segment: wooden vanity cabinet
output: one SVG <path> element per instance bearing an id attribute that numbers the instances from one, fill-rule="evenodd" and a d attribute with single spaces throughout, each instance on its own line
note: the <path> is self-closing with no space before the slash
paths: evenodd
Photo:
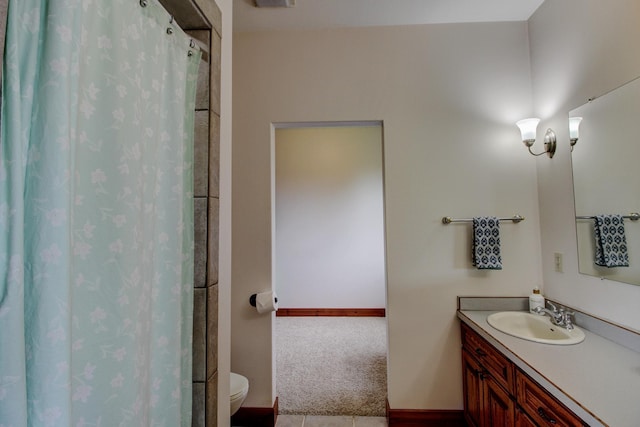
<path id="1" fill-rule="evenodd" d="M 478 427 L 484 425 L 482 418 L 484 413 L 484 405 L 482 401 L 483 392 L 482 388 L 483 386 L 481 374 L 484 368 L 480 366 L 474 357 L 469 354 L 467 350 L 463 347 L 462 354 L 462 366 L 463 378 L 464 400 L 464 415 L 468 425 L 471 427 Z"/>
<path id="2" fill-rule="evenodd" d="M 581 427 L 586 426 L 578 417 L 565 407 L 530 378 L 525 374 L 518 370 L 516 376 L 517 402 L 536 424 L 543 426 L 560 426 Z"/>
<path id="3" fill-rule="evenodd" d="M 475 427 L 515 426 L 514 377 L 513 365 L 498 351 L 464 324 L 462 325 L 463 356 L 462 354 L 465 416 L 468 425 Z"/>
<path id="4" fill-rule="evenodd" d="M 536 423 L 534 423 L 520 408 L 516 408 L 516 420 L 515 427 L 538 427 Z"/>
<path id="5" fill-rule="evenodd" d="M 469 426 L 479 427 L 488 426 L 514 426 L 514 403 L 512 397 L 491 376 L 483 366 L 479 365 L 475 358 L 465 350 L 463 350 L 463 368 L 465 395 L 465 418 Z"/>
<path id="6" fill-rule="evenodd" d="M 500 352 L 465 324 L 461 322 L 464 405 L 464 414 L 467 424 L 471 427 L 495 427 L 499 426 L 534 427 L 542 426 L 565 427 L 582 427 L 587 425 L 534 381 L 521 371 Z"/>

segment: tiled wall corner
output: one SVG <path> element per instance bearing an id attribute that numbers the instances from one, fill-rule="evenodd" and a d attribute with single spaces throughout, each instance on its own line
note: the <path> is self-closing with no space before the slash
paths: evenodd
<path id="1" fill-rule="evenodd" d="M 206 427 L 214 427 L 217 425 L 217 421 L 218 383 L 218 377 L 217 371 L 206 381 Z"/>
<path id="2" fill-rule="evenodd" d="M 218 285 L 214 285 L 207 288 L 207 325 L 206 327 L 208 331 L 218 331 Z M 208 333 L 206 341 L 206 378 L 211 378 L 215 373 L 217 369 L 218 359 L 218 338 L 217 334 Z"/>
<path id="3" fill-rule="evenodd" d="M 208 287 L 218 283 L 218 264 L 219 242 L 219 198 L 209 197 L 208 216 L 208 255 L 207 278 Z"/>
<path id="4" fill-rule="evenodd" d="M 209 152 L 209 181 L 208 185 L 209 197 L 219 197 L 219 178 L 220 146 L 220 117 L 215 113 L 211 114 L 210 123 Z"/>
<path id="5" fill-rule="evenodd" d="M 209 110 L 210 83 L 210 68 L 209 64 L 210 60 L 208 51 L 202 51 L 202 60 L 198 72 L 198 76 L 196 94 L 196 111 L 201 110 Z M 196 30 L 187 32 L 190 36 L 204 44 L 209 51 L 210 49 L 210 39 L 211 31 L 207 30 Z"/>
<path id="6" fill-rule="evenodd" d="M 192 427 L 213 427 L 217 425 L 218 385 L 217 363 L 218 359 L 218 252 L 219 220 L 219 174 L 221 46 L 221 12 L 213 0 L 191 0 L 213 25 L 211 30 L 196 29 L 187 31 L 190 36 L 206 45 L 210 53 L 203 52 L 202 59 L 199 70 L 196 96 L 194 146 L 194 313 L 193 340 L 193 404 Z"/>
<path id="7" fill-rule="evenodd" d="M 221 97 L 220 96 L 221 62 L 221 39 L 218 33 L 212 32 L 211 42 L 210 63 L 211 67 L 210 70 L 211 74 L 210 95 L 210 110 L 219 116 L 221 115 L 220 106 Z"/>
<path id="8" fill-rule="evenodd" d="M 192 374 L 193 382 L 198 382 L 205 383 L 207 376 L 207 331 L 208 327 L 207 316 L 207 288 L 198 288 L 194 290 L 193 337 L 193 361 Z"/>
<path id="9" fill-rule="evenodd" d="M 204 16 L 210 21 L 214 29 L 221 29 L 222 16 L 220 10 L 216 4 L 214 0 L 195 0 L 194 2 L 198 7 L 201 11 Z"/>
<path id="10" fill-rule="evenodd" d="M 209 176 L 208 178 L 209 160 L 210 132 L 209 126 L 210 118 L 209 119 L 210 112 L 206 110 L 195 111 L 194 138 L 194 169 L 193 173 L 194 187 L 194 196 L 199 197 L 206 197 L 208 193 Z"/>
<path id="11" fill-rule="evenodd" d="M 194 199 L 194 287 L 198 288 L 207 286 L 207 266 L 208 262 L 207 257 L 208 212 L 207 197 L 198 197 Z"/>
<path id="12" fill-rule="evenodd" d="M 202 383 L 193 383 L 192 418 L 192 427 L 205 427 L 206 425 L 205 413 L 206 401 L 206 393 L 205 391 L 206 383 L 202 382 Z"/>

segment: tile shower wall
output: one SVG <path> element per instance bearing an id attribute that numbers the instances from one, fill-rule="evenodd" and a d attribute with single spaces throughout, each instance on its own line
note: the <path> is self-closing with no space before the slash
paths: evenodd
<path id="1" fill-rule="evenodd" d="M 193 366 L 193 408 L 192 427 L 215 426 L 217 421 L 217 356 L 218 282 L 219 170 L 220 108 L 221 14 L 215 3 L 211 2 L 214 7 L 209 18 L 213 26 L 212 30 L 191 30 L 186 32 L 209 47 L 209 53 L 204 53 L 199 71 L 196 102 L 194 148 L 194 241 L 195 246 L 194 283 Z"/>

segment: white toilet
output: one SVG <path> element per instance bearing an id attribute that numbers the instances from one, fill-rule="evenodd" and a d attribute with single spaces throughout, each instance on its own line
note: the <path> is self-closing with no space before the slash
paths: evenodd
<path id="1" fill-rule="evenodd" d="M 236 413 L 241 406 L 246 397 L 248 393 L 249 385 L 248 379 L 241 375 L 231 372 L 230 375 L 230 414 L 232 415 Z"/>

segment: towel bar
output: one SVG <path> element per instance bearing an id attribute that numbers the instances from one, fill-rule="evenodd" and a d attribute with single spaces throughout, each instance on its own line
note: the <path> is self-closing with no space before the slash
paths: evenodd
<path id="1" fill-rule="evenodd" d="M 442 223 L 445 224 L 449 224 L 453 222 L 471 222 L 474 220 L 471 218 L 457 218 L 459 219 L 448 217 L 443 217 L 442 219 Z M 513 217 L 505 218 L 498 218 L 499 221 L 511 221 L 514 223 L 518 223 L 526 219 L 524 217 L 520 215 L 514 215 Z M 640 213 L 639 215 L 638 213 L 639 217 L 640 219 Z"/>
<path id="2" fill-rule="evenodd" d="M 629 219 L 633 221 L 637 221 L 640 220 L 640 213 L 636 212 L 633 212 L 628 215 L 621 216 L 623 217 L 621 218 L 628 219 Z M 576 216 L 576 219 L 595 219 L 595 216 Z"/>

